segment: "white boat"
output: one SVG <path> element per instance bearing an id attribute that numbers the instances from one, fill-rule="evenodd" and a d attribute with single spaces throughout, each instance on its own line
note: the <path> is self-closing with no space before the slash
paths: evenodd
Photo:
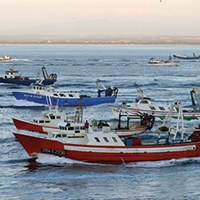
<path id="1" fill-rule="evenodd" d="M 0 61 L 4 61 L 11 60 L 11 56 L 4 55 L 3 57 L 0 57 Z"/>
<path id="2" fill-rule="evenodd" d="M 111 108 L 114 114 L 117 115 L 121 112 L 125 115 L 125 114 L 134 115 L 135 113 L 135 119 L 139 118 L 140 114 L 143 113 L 147 113 L 148 115 L 152 115 L 154 116 L 156 120 L 163 120 L 169 111 L 170 110 L 170 106 L 165 104 L 159 104 L 151 101 L 147 99 L 142 99 L 135 103 L 123 103 L 122 106 L 112 106 Z M 183 116 L 185 120 L 196 120 L 200 119 L 200 111 L 199 111 L 184 109 Z M 176 118 L 178 114 L 178 111 L 175 107 L 171 115 L 175 118 Z"/>
<path id="3" fill-rule="evenodd" d="M 171 57 L 171 55 L 168 60 L 162 61 L 159 60 L 155 58 L 151 58 L 148 63 L 147 65 L 152 66 L 178 66 L 179 62 L 180 61 L 173 61 Z"/>

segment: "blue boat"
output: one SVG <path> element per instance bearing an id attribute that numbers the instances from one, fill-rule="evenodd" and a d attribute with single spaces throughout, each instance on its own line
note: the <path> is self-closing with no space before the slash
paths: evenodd
<path id="1" fill-rule="evenodd" d="M 47 87 L 39 85 L 34 85 L 32 88 L 31 92 L 12 92 L 16 99 L 19 100 L 24 100 L 33 102 L 46 105 L 53 106 L 89 106 L 108 103 L 114 103 L 117 96 L 118 89 L 116 87 L 112 88 L 111 87 L 105 88 L 104 87 L 102 91 L 99 88 L 97 97 L 92 97 L 85 95 L 81 95 L 77 92 L 65 91 L 58 91 L 54 89 L 56 88 L 51 87 Z"/>

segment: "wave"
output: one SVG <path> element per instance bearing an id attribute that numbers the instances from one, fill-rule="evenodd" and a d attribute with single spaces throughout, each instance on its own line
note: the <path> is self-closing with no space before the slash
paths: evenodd
<path id="1" fill-rule="evenodd" d="M 8 97 L 13 96 L 12 93 L 6 94 L 5 92 L 4 94 L 0 94 L 0 97 Z"/>
<path id="2" fill-rule="evenodd" d="M 0 108 L 8 108 L 21 109 L 25 109 L 40 110 L 44 110 L 42 109 L 46 106 L 42 105 L 0 105 Z"/>
<path id="3" fill-rule="evenodd" d="M 183 165 L 192 164 L 200 164 L 200 158 L 198 157 L 194 157 L 196 158 L 190 158 L 174 159 L 162 161 L 155 161 L 141 162 L 137 162 L 131 163 L 126 165 L 126 167 L 135 167 L 139 168 L 137 167 L 148 168 L 156 168 L 167 167 Z"/>
<path id="4" fill-rule="evenodd" d="M 83 83 L 76 83 L 72 84 L 68 83 L 62 83 L 64 84 L 60 83 L 62 84 L 56 84 L 56 87 L 66 87 L 70 88 L 74 87 L 80 88 L 81 87 L 88 87 L 88 85 Z M 72 89 L 70 89 L 70 90 L 71 90 Z"/>

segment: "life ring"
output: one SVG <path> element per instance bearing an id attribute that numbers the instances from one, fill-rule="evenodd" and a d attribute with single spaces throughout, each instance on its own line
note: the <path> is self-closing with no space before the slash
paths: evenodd
<path id="1" fill-rule="evenodd" d="M 176 129 L 172 126 L 170 127 L 169 128 L 169 133 L 173 135 L 175 135 L 177 133 Z"/>

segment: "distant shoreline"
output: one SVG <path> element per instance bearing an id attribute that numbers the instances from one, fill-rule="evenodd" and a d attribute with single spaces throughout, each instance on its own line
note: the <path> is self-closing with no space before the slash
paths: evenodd
<path id="1" fill-rule="evenodd" d="M 133 36 L 135 35 L 115 36 L 106 35 L 102 36 L 69 36 L 59 35 L 55 36 L 35 35 L 21 35 L 13 36 L 3 35 L 5 36 L 0 36 L 0 44 L 60 44 L 83 45 L 81 44 L 88 45 L 86 44 L 93 45 L 147 45 L 149 46 L 154 45 L 163 45 L 186 46 L 190 45 L 199 46 L 200 44 L 200 36 L 151 36 L 139 35 Z"/>
<path id="2" fill-rule="evenodd" d="M 17 44 L 21 45 L 30 44 L 39 45 L 43 44 L 50 45 L 116 45 L 139 46 L 161 46 L 159 45 L 166 46 L 200 46 L 200 43 L 168 43 L 108 43 L 95 43 L 91 42 L 86 43 L 82 42 L 73 42 L 69 43 L 63 42 L 53 42 L 49 43 L 45 42 L 0 42 L 0 45 L 13 45 Z"/>

